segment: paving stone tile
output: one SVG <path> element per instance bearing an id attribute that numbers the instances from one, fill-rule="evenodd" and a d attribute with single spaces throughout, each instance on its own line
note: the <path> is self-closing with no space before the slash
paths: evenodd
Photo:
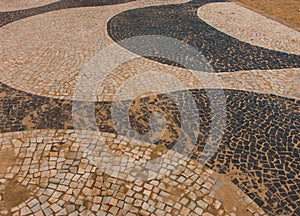
<path id="1" fill-rule="evenodd" d="M 5 0 L 0 15 L 0 28 L 4 60 L 0 67 L 0 215 L 208 215 L 279 215 L 299 215 L 299 209 L 299 126 L 299 58 L 297 37 L 298 33 L 279 24 L 269 20 L 235 4 L 202 0 L 160 0 L 138 1 L 124 0 L 102 1 L 65 1 L 45 0 L 37 2 L 32 0 L 21 3 Z M 91 99 L 95 106 L 95 113 L 87 111 L 87 102 L 92 98 L 83 91 L 74 98 L 76 83 L 81 78 L 81 72 L 90 69 L 96 61 L 90 61 L 104 48 L 129 37 L 153 34 L 179 39 L 199 51 L 195 58 L 191 57 L 191 52 L 182 52 L 178 49 L 168 54 L 170 58 L 154 57 L 163 53 L 162 46 L 146 40 L 138 47 L 123 42 L 118 53 L 136 53 L 136 58 L 118 65 L 108 77 L 98 74 L 84 85 L 95 87 L 96 97 Z M 212 103 L 220 92 L 225 96 L 226 124 L 223 135 L 216 149 L 206 143 L 214 120 L 221 126 L 222 115 L 212 116 Z M 183 117 L 178 105 L 188 105 L 188 94 L 195 100 L 197 110 L 188 107 L 188 116 L 196 113 L 201 125 L 189 127 L 189 133 L 182 133 Z M 155 171 L 126 174 L 125 169 L 135 162 L 155 161 L 155 157 L 161 159 L 161 167 Z M 149 138 L 134 139 L 126 130 L 132 129 L 140 135 L 150 134 L 154 136 L 152 120 L 157 113 L 162 113 L 161 119 L 154 119 L 154 125 L 167 125 L 161 137 L 154 142 Z M 91 128 L 76 128 L 76 116 L 72 116 L 75 106 L 90 118 L 95 116 L 95 124 L 91 124 Z M 111 110 L 116 94 L 123 86 L 128 93 L 120 96 L 118 110 L 125 110 L 129 118 L 123 116 L 113 123 Z M 200 134 L 189 155 L 173 147 L 182 135 L 185 145 L 190 144 L 185 138 L 193 134 Z M 199 69 L 197 62 L 202 54 L 206 58 L 212 68 L 201 80 L 188 69 Z M 108 165 L 116 159 L 117 155 L 127 156 L 126 160 L 105 170 L 101 165 Z M 150 88 L 156 91 L 138 96 L 131 94 L 136 89 Z M 243 16 L 248 19 L 238 19 L 233 25 L 225 20 Z M 222 85 L 216 86 L 211 80 L 217 77 Z M 144 174 L 148 177 L 159 176 L 150 180 L 140 179 Z M 171 76 L 175 77 L 183 86 L 178 86 Z M 151 69 L 160 73 L 142 73 Z M 252 25 L 259 20 L 265 24 Z M 108 151 L 113 151 L 113 157 L 109 156 Z M 185 68 L 180 62 L 191 66 Z M 213 99 L 206 91 L 214 95 Z M 240 24 L 247 20 L 247 25 Z M 164 157 L 170 153 L 171 158 Z M 251 39 L 254 33 L 258 36 Z"/>

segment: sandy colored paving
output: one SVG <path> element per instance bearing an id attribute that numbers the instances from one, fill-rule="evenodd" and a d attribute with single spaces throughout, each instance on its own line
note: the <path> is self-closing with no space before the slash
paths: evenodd
<path id="1" fill-rule="evenodd" d="M 255 11 L 255 10 L 274 19 L 278 20 L 278 21 L 291 26 L 300 30 L 300 21 L 299 16 L 300 2 L 297 0 L 231 0 L 234 2 L 238 2 L 245 6 L 250 8 Z"/>
<path id="2" fill-rule="evenodd" d="M 253 215 L 265 215 L 264 211 L 259 208 L 256 204 L 231 182 L 228 177 L 221 175 L 201 166 L 198 162 L 188 159 L 177 153 L 157 146 L 137 141 L 130 141 L 123 137 L 112 134 L 87 131 L 55 130 L 36 130 L 38 131 L 8 133 L 0 135 L 0 151 L 7 154 L 5 162 L 6 170 L 0 170 L 0 193 L 2 201 L 0 205 L 0 214 L 27 215 L 64 215 L 68 214 L 73 215 L 83 214 L 94 215 L 137 215 L 203 215 L 207 216 L 218 215 Z M 138 177 L 141 173 L 129 172 L 133 180 L 118 178 L 106 174 L 101 168 L 105 162 L 109 165 L 110 158 L 101 157 L 97 160 L 87 153 L 87 149 L 94 145 L 93 150 L 95 154 L 107 145 L 113 153 L 119 156 L 121 155 L 127 157 L 127 162 L 156 160 L 155 158 L 163 158 L 168 151 L 173 155 L 172 160 L 166 159 L 158 173 L 161 177 L 146 181 Z M 13 187 L 13 195 L 8 189 Z M 13 198 L 19 196 L 17 200 Z"/>
<path id="3" fill-rule="evenodd" d="M 265 17 L 251 10 L 241 6 L 238 4 L 230 2 L 222 2 L 218 3 L 211 3 L 203 6 L 198 9 L 198 16 L 204 21 L 215 28 L 233 37 L 245 42 L 258 46 L 267 48 L 273 50 L 300 55 L 300 32 L 275 21 Z M 299 19 L 300 17 L 300 11 L 299 13 Z"/>
<path id="4" fill-rule="evenodd" d="M 45 5 L 59 1 L 57 0 L 29 0 L 31 1 L 25 0 L 27 1 L 21 0 L 1 0 L 0 3 L 0 10 L 1 12 L 8 11 L 20 10 L 27 9 L 35 7 L 37 7 Z"/>
<path id="5" fill-rule="evenodd" d="M 0 215 L 147 215 L 256 216 L 288 212 L 299 213 L 297 187 L 299 180 L 298 142 L 300 68 L 296 68 L 300 47 L 299 31 L 293 29 L 299 26 L 299 0 L 240 0 L 236 3 L 228 2 L 206 4 L 198 9 L 201 0 L 138 0 L 125 3 L 116 1 L 114 5 L 94 7 L 81 7 L 80 1 L 72 6 L 58 4 L 52 9 L 46 6 L 40 11 L 33 8 L 53 3 L 57 0 L 0 0 L 0 11 L 29 9 L 24 12 L 9 12 L 3 17 L 8 20 L 0 30 L 0 88 L 0 118 L 1 122 L 0 145 Z M 109 60 L 98 54 L 117 41 L 113 34 L 125 38 L 133 33 L 148 35 L 147 26 L 141 24 L 148 24 L 161 32 L 169 28 L 174 35 L 182 34 L 188 42 L 200 42 L 207 45 L 207 57 L 216 58 L 215 68 L 223 69 L 218 73 L 193 71 L 141 57 L 118 45 L 116 50 L 104 53 L 113 54 Z M 172 145 L 178 141 L 185 123 L 175 101 L 186 106 L 189 123 L 199 119 L 202 125 L 190 124 L 189 132 L 198 139 L 196 144 L 186 156 L 184 150 L 193 142 L 184 142 L 184 148 L 172 149 Z M 227 111 L 224 142 L 220 141 L 214 147 L 207 143 L 206 134 L 218 135 L 211 122 L 215 119 L 220 127 L 224 124 L 222 113 L 211 114 L 211 101 L 215 101 Z M 119 135 L 118 127 L 125 130 L 127 117 L 134 131 L 143 135 L 152 132 L 160 138 L 156 144 L 134 139 Z M 115 123 L 110 107 L 114 100 L 122 101 L 134 98 L 128 109 L 120 103 L 120 109 L 129 116 L 120 115 Z M 194 38 L 193 28 L 185 28 L 184 21 L 196 23 L 204 34 Z M 89 111 L 84 101 L 72 101 L 72 99 L 97 101 L 94 112 Z M 120 53 L 135 56 L 117 65 L 114 61 Z M 95 127 L 92 131 L 80 130 L 81 122 L 86 130 L 91 120 L 95 120 Z M 217 37 L 226 48 L 210 43 L 212 34 Z M 180 21 L 170 26 L 159 25 L 166 19 L 173 22 L 173 16 Z M 185 91 L 192 95 L 198 110 L 193 110 Z M 225 93 L 227 104 L 223 104 L 218 96 L 218 92 Z M 211 98 L 204 92 L 209 88 L 217 96 Z M 226 61 L 232 57 L 234 64 L 229 71 Z M 293 28 L 267 18 L 264 14 L 283 23 L 289 23 Z M 240 48 L 246 56 L 246 62 L 239 54 Z M 116 65 L 107 71 L 103 65 Z M 253 8 L 256 12 L 240 6 L 241 4 Z M 169 98 L 161 93 L 170 93 L 175 97 Z M 206 162 L 206 167 L 198 162 L 202 159 Z M 255 70 L 257 64 L 265 70 Z M 109 31 L 108 20 L 112 26 L 113 31 Z M 193 117 L 193 111 L 197 111 L 197 117 Z M 153 10 L 147 6 L 158 6 Z M 157 128 L 163 131 L 150 131 Z M 177 55 L 177 49 L 171 55 Z M 155 115 L 158 119 L 150 119 Z"/>

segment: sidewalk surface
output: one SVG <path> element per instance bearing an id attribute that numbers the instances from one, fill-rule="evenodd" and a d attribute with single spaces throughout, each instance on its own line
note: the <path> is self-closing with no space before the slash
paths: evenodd
<path id="1" fill-rule="evenodd" d="M 190 0 L 0 0 L 0 215 L 221 215 L 300 215 L 300 90 L 300 44 L 299 19 L 294 19 L 291 5 L 282 6 L 282 12 L 270 11 L 264 4 L 270 1 L 256 1 Z M 288 14 L 285 21 L 283 11 Z M 283 4 L 276 0 L 276 5 Z"/>

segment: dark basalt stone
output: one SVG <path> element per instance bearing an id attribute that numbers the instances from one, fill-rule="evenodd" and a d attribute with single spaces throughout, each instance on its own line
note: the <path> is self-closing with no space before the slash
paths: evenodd
<path id="1" fill-rule="evenodd" d="M 150 116 L 156 112 L 162 113 L 166 119 L 166 132 L 155 144 L 163 145 L 170 149 L 178 141 L 180 132 L 183 123 L 178 107 L 178 103 L 187 106 L 187 95 L 192 95 L 197 105 L 197 110 L 187 107 L 192 112 L 196 112 L 200 122 L 200 126 L 190 124 L 190 130 L 183 135 L 189 137 L 198 132 L 197 141 L 190 157 L 197 160 L 204 159 L 208 160 L 205 165 L 217 172 L 230 175 L 234 184 L 238 186 L 270 215 L 288 214 L 293 215 L 300 215 L 300 180 L 299 176 L 300 170 L 300 127 L 300 101 L 279 96 L 234 90 L 223 90 L 226 101 L 227 118 L 224 134 L 216 152 L 211 148 L 206 148 L 206 139 L 210 132 L 212 121 L 212 114 L 210 100 L 204 90 L 195 89 L 169 93 L 172 98 L 162 94 L 151 98 L 147 97 L 138 98 L 134 102 L 124 101 L 118 104 L 118 109 L 123 110 L 129 105 L 129 121 L 119 121 L 122 136 L 132 127 L 136 133 L 144 135 L 150 132 Z M 122 45 L 129 50 L 153 60 L 180 67 L 188 66 L 192 69 L 199 69 L 198 60 L 204 56 L 210 63 L 216 72 L 231 72 L 240 70 L 292 68 L 300 66 L 300 56 L 266 49 L 248 44 L 233 38 L 215 29 L 199 19 L 196 13 L 199 7 L 210 2 L 222 2 L 222 0 L 195 0 L 184 4 L 167 5 L 142 8 L 126 11 L 115 16 L 108 22 L 108 32 L 113 39 L 118 42 L 134 36 L 153 35 L 165 36 L 177 39 L 184 42 L 199 51 L 198 55 L 192 55 L 183 48 L 168 54 L 173 58 L 155 57 L 151 54 L 162 53 L 162 47 L 149 43 L 144 43 L 137 46 Z M 76 104 L 84 112 L 87 104 L 82 101 L 61 100 L 34 95 L 14 89 L 0 82 L 0 133 L 39 129 L 74 129 L 73 121 L 84 121 L 83 117 L 96 118 L 96 124 L 91 126 L 87 129 L 113 133 L 119 132 L 112 122 L 111 110 L 112 102 L 96 102 L 94 113 L 80 113 L 84 116 L 72 116 L 72 102 Z M 40 7 L 17 11 L 0 13 L 0 27 L 20 19 L 51 11 L 69 8 L 109 5 L 125 3 L 132 0 L 95 0 L 91 1 L 81 0 L 61 0 L 61 1 Z M 213 153 L 213 158 L 203 154 L 204 149 Z M 177 148 L 178 153 L 185 149 Z"/>
<path id="2" fill-rule="evenodd" d="M 205 149 L 213 152 L 213 157 L 209 159 L 208 155 L 201 156 L 211 127 L 212 114 L 208 96 L 205 90 L 196 90 L 174 92 L 167 95 L 157 95 L 153 97 L 143 97 L 133 101 L 125 101 L 118 104 L 118 109 L 123 110 L 129 105 L 129 111 L 130 125 L 126 126 L 123 120 L 119 122 L 123 130 L 122 133 L 126 133 L 126 128 L 132 127 L 138 134 L 148 134 L 150 126 L 149 117 L 155 112 L 162 112 L 166 120 L 166 134 L 154 143 L 173 148 L 178 138 L 182 124 L 181 114 L 178 109 L 178 104 L 185 104 L 187 95 L 191 94 L 195 100 L 200 123 L 200 127 L 191 126 L 190 132 L 186 136 L 199 132 L 198 139 L 190 157 L 197 160 L 207 158 L 206 165 L 213 170 L 223 174 L 235 172 L 232 181 L 238 186 L 270 215 L 277 215 L 281 213 L 294 214 L 298 211 L 297 207 L 300 200 L 300 181 L 299 177 L 300 169 L 299 155 L 300 151 L 299 141 L 300 127 L 300 113 L 299 109 L 300 101 L 273 95 L 262 94 L 233 90 L 223 90 L 226 101 L 227 118 L 224 134 L 216 152 L 212 149 Z M 0 129 L 1 133 L 19 131 L 30 129 L 73 129 L 72 108 L 72 101 L 37 96 L 13 89 L 1 83 L 0 88 L 1 95 L 0 106 Z M 106 132 L 117 133 L 116 129 L 111 120 L 111 102 L 99 102 L 95 103 L 96 126 L 88 129 L 93 130 L 98 130 Z M 29 115 L 33 127 L 27 129 L 22 120 Z M 86 102 L 77 101 L 77 106 L 84 111 Z M 94 113 L 82 113 L 83 117 L 93 118 Z M 180 152 L 185 149 L 172 149 Z M 274 206 L 275 198 L 277 204 Z"/>
<path id="3" fill-rule="evenodd" d="M 191 46 L 200 52 L 197 54 L 185 52 L 184 48 L 176 50 L 166 50 L 164 46 L 150 41 L 141 43 L 136 45 L 121 43 L 122 46 L 140 55 L 159 62 L 176 66 L 183 67 L 182 65 L 189 65 L 188 69 L 197 70 L 202 71 L 202 65 L 200 68 L 197 61 L 203 55 L 210 63 L 216 72 L 231 72 L 235 71 L 260 69 L 262 70 L 300 67 L 300 56 L 271 50 L 249 44 L 238 40 L 214 28 L 203 21 L 197 15 L 197 8 L 211 2 L 224 2 L 221 0 L 198 0 L 183 4 L 165 5 L 140 8 L 126 11 L 116 15 L 109 21 L 107 27 L 109 35 L 117 42 L 133 37 L 152 35 L 159 35 L 177 39 Z M 165 52 L 169 52 L 173 59 L 165 58 Z M 162 57 L 153 57 L 155 53 Z"/>
<path id="4" fill-rule="evenodd" d="M 64 9 L 82 7 L 90 7 L 101 6 L 119 4 L 126 3 L 132 1 L 136 1 L 134 0 L 61 0 L 57 2 L 55 2 L 50 4 L 28 9 L 13 11 L 4 12 L 0 12 L 0 27 L 1 27 L 15 21 L 22 19 L 40 14 L 46 13 L 52 11 L 60 10 Z"/>

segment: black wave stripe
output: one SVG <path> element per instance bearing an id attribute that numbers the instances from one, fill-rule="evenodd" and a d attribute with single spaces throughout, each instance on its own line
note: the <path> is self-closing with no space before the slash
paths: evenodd
<path id="1" fill-rule="evenodd" d="M 46 13 L 52 11 L 66 9 L 70 8 L 85 7 L 103 6 L 108 5 L 120 4 L 130 2 L 135 0 L 61 0 L 57 2 L 55 2 L 50 4 L 37 7 L 28 9 L 13 11 L 4 12 L 0 12 L 0 27 L 1 27 L 15 21 L 22 19 L 40 14 Z"/>
<path id="2" fill-rule="evenodd" d="M 218 150 L 205 165 L 220 173 L 228 173 L 233 177 L 232 181 L 237 185 L 270 215 L 278 215 L 285 214 L 298 215 L 299 211 L 300 193 L 300 162 L 299 158 L 300 152 L 300 101 L 277 96 L 234 90 L 223 90 L 226 101 L 227 118 L 225 132 Z M 1 133 L 27 130 L 32 129 L 73 129 L 72 114 L 72 101 L 37 96 L 14 89 L 2 83 L 0 89 L 0 129 Z M 195 148 L 191 155 L 193 159 L 199 159 L 206 143 L 206 139 L 211 128 L 212 115 L 208 96 L 204 90 L 186 90 L 170 93 L 172 99 L 168 99 L 168 95 L 158 95 L 154 97 L 145 97 L 131 102 L 129 116 L 132 127 L 141 134 L 149 133 L 149 118 L 152 113 L 158 111 L 162 112 L 167 120 L 167 134 L 156 143 L 164 145 L 168 148 L 172 148 L 177 139 L 182 121 L 176 104 L 185 104 L 187 95 L 191 94 L 194 98 L 198 108 L 200 128 L 191 128 L 192 133 L 199 131 L 198 141 Z M 111 102 L 97 102 L 95 106 L 96 123 L 99 130 L 105 132 L 117 133 L 111 119 Z M 77 106 L 81 107 L 84 112 L 86 104 L 77 100 Z M 118 108 L 123 109 L 129 102 L 125 100 Z M 93 113 L 81 113 L 90 118 L 94 117 Z M 216 93 L 220 90 L 210 90 Z M 90 130 L 98 130 L 91 127 Z"/>
<path id="3" fill-rule="evenodd" d="M 217 72 L 225 72 L 260 69 L 261 70 L 300 67 L 300 56 L 271 50 L 249 44 L 238 40 L 214 28 L 203 21 L 197 15 L 197 8 L 211 2 L 223 2 L 223 0 L 198 0 L 183 4 L 165 5 L 134 9 L 123 12 L 114 16 L 108 23 L 107 27 L 109 35 L 117 42 L 121 41 L 125 39 L 137 36 L 156 35 L 165 36 L 177 39 L 184 42 L 199 51 L 199 55 L 182 52 L 179 50 L 169 54 L 173 56 L 172 61 L 164 58 L 163 46 L 152 43 L 142 43 L 135 46 L 131 44 L 120 44 L 124 47 L 140 55 L 159 62 L 176 66 L 189 65 L 189 69 L 197 70 L 201 70 L 194 59 L 200 59 L 202 54 L 206 58 Z M 148 53 L 162 53 L 162 58 L 153 57 Z"/>

